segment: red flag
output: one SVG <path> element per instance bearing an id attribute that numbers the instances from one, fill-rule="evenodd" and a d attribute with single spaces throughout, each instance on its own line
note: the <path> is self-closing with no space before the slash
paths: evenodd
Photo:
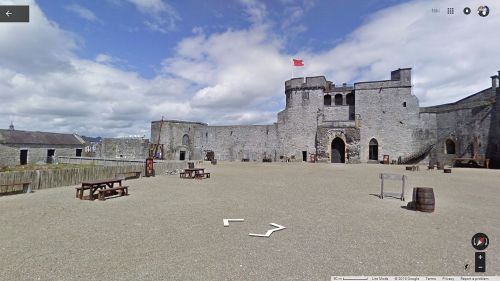
<path id="1" fill-rule="evenodd" d="M 293 59 L 293 66 L 304 66 L 303 60 L 295 59 Z"/>

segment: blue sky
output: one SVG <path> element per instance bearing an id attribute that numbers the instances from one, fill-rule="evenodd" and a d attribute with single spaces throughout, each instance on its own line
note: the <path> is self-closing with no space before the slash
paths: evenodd
<path id="1" fill-rule="evenodd" d="M 161 118 L 200 121 L 214 125 L 235 124 L 270 124 L 276 121 L 276 114 L 284 108 L 284 81 L 291 78 L 291 57 L 303 59 L 306 66 L 295 69 L 295 76 L 324 76 L 335 84 L 388 79 L 392 70 L 405 67 L 412 67 L 413 92 L 423 106 L 452 102 L 491 86 L 490 76 L 500 71 L 500 37 L 491 35 L 500 29 L 500 2 L 485 0 L 480 3 L 490 5 L 490 15 L 485 19 L 474 13 L 466 17 L 461 11 L 465 5 L 477 10 L 478 0 L 410 0 L 406 1 L 384 0 L 329 1 L 311 0 L 235 0 L 231 1 L 107 0 L 93 1 L 63 0 L 0 0 L 0 4 L 30 4 L 30 23 L 1 23 L 0 31 L 0 128 L 7 128 L 12 121 L 18 130 L 36 130 L 58 132 L 76 132 L 82 135 L 113 137 L 150 134 L 150 122 Z M 447 7 L 455 7 L 456 15 L 446 15 Z M 432 8 L 441 8 L 441 14 L 431 13 Z"/>
<path id="2" fill-rule="evenodd" d="M 123 61 L 118 66 L 136 71 L 146 78 L 152 78 L 157 75 L 162 59 L 175 55 L 175 45 L 184 38 L 192 35 L 194 30 L 201 29 L 208 33 L 224 32 L 229 29 L 240 29 L 249 28 L 252 23 L 248 21 L 241 4 L 236 1 L 215 0 L 211 1 L 172 1 L 168 3 L 179 17 L 175 19 L 175 26 L 165 32 L 157 32 L 143 23 L 148 19 L 147 12 L 138 11 L 137 7 L 125 1 L 87 1 L 43 0 L 37 2 L 48 18 L 55 22 L 63 29 L 71 32 L 79 37 L 79 46 L 75 53 L 85 59 L 94 59 L 100 54 L 108 54 Z M 284 52 L 295 53 L 302 50 L 321 51 L 332 48 L 363 22 L 367 17 L 376 11 L 404 1 L 384 0 L 348 1 L 305 1 L 304 2 L 277 1 L 266 1 L 268 20 L 273 25 L 274 35 L 284 38 Z M 298 8 L 302 14 L 300 21 L 292 22 L 285 28 L 280 28 L 285 18 L 295 12 L 294 8 Z M 293 34 L 295 27 L 307 29 L 297 34 Z M 93 16 L 80 15 L 83 10 L 89 11 Z M 153 14 L 153 9 L 149 8 Z"/>

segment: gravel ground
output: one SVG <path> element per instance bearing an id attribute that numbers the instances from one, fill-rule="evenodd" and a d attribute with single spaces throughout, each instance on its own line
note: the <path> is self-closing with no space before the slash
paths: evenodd
<path id="1" fill-rule="evenodd" d="M 487 275 L 500 275 L 500 254 L 498 242 L 500 235 L 500 170 L 454 169 L 452 174 L 424 170 L 415 172 L 405 171 L 403 166 L 288 163 L 222 163 L 215 166 L 206 165 L 213 177 L 203 180 L 184 180 L 175 175 L 126 181 L 131 196 L 91 202 L 76 199 L 74 187 L 54 188 L 33 193 L 0 197 L 0 280 L 330 280 L 331 275 L 473 275 L 474 251 L 470 238 L 477 232 L 485 232 L 492 242 L 487 251 Z M 407 203 L 394 199 L 380 199 L 374 195 L 380 190 L 378 176 L 379 172 L 407 173 L 410 186 L 433 187 L 436 198 L 436 211 L 431 214 L 411 211 L 401 208 Z M 287 228 L 273 233 L 270 238 L 250 237 L 247 233 L 264 233 L 271 228 L 271 221 Z M 246 222 L 235 222 L 224 228 L 222 218 L 244 218 Z M 464 271 L 465 263 L 472 265 L 472 270 Z M 407 193 L 408 202 L 411 198 L 411 189 Z"/>

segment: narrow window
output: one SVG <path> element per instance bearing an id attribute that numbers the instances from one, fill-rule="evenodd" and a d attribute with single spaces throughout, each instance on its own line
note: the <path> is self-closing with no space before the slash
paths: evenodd
<path id="1" fill-rule="evenodd" d="M 182 145 L 187 146 L 189 145 L 189 136 L 186 134 L 185 134 L 182 139 Z"/>
<path id="2" fill-rule="evenodd" d="M 81 157 L 82 155 L 82 149 L 76 149 L 76 157 Z"/>
<path id="3" fill-rule="evenodd" d="M 403 102 L 403 107 L 406 107 L 407 106 L 406 102 Z"/>

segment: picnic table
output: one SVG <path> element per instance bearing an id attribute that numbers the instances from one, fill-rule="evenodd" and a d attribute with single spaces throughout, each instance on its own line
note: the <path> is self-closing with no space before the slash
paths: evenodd
<path id="1" fill-rule="evenodd" d="M 202 179 L 203 177 L 210 178 L 210 173 L 205 173 L 205 169 L 203 168 L 188 168 L 183 170 L 185 171 L 183 172 L 181 172 L 180 175 L 181 178 L 193 179 L 197 178 L 198 179 Z"/>
<path id="2" fill-rule="evenodd" d="M 98 200 L 105 200 L 105 196 L 116 195 L 119 191 L 121 195 L 128 195 L 128 186 L 122 186 L 122 179 L 118 179 L 105 179 L 90 181 L 86 181 L 82 182 L 81 187 L 76 187 L 76 197 L 82 200 L 94 200 L 96 191 L 98 192 Z M 89 194 L 85 196 L 84 195 L 85 190 L 89 190 Z M 119 185 L 115 188 L 115 183 Z"/>

